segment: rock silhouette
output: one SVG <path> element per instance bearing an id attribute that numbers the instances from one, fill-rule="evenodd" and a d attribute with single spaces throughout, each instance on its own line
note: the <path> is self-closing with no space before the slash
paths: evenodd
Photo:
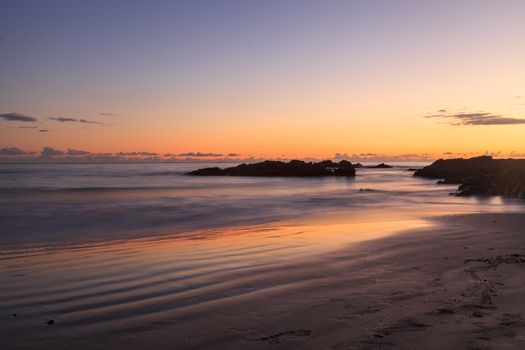
<path id="1" fill-rule="evenodd" d="M 380 163 L 380 164 L 373 166 L 368 166 L 368 168 L 383 168 L 388 169 L 386 168 L 391 168 L 393 167 L 389 165 L 384 163 Z"/>
<path id="2" fill-rule="evenodd" d="M 280 161 L 266 161 L 250 164 L 241 164 L 237 166 L 223 169 L 216 167 L 203 168 L 187 173 L 188 175 L 199 176 L 274 176 L 297 177 L 343 176 L 347 176 L 351 177 L 355 176 L 355 169 L 351 162 L 344 160 L 337 163 L 330 160 L 326 160 L 318 163 L 299 161 L 301 160 L 293 160 L 287 163 Z"/>
<path id="3" fill-rule="evenodd" d="M 519 159 L 494 159 L 490 156 L 481 156 L 468 159 L 461 158 L 445 160 L 441 159 L 426 167 L 415 172 L 414 176 L 427 178 L 442 179 L 437 183 L 446 184 L 460 184 L 456 195 L 464 196 L 473 195 L 499 195 L 509 197 L 525 198 L 525 160 Z"/>
<path id="4" fill-rule="evenodd" d="M 384 163 L 381 163 L 377 165 L 364 165 L 360 163 L 354 164 L 355 169 L 356 168 L 363 168 L 380 169 L 385 169 L 392 168 L 394 167 Z"/>

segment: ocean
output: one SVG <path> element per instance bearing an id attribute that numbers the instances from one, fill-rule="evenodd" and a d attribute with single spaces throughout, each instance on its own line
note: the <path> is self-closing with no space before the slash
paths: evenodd
<path id="1" fill-rule="evenodd" d="M 519 202 L 497 198 L 461 198 L 448 196 L 456 186 L 437 186 L 433 180 L 414 178 L 407 168 L 423 166 L 422 163 L 400 165 L 392 169 L 359 169 L 356 178 L 271 178 L 249 177 L 195 177 L 184 175 L 188 171 L 207 166 L 232 166 L 236 164 L 198 163 L 143 164 L 29 164 L 0 166 L 0 243 L 4 248 L 12 246 L 32 247 L 75 244 L 138 237 L 154 237 L 158 235 L 206 235 L 206 230 L 216 231 L 221 228 L 238 228 L 279 223 L 289 225 L 331 221 L 338 222 L 362 221 L 366 217 L 371 221 L 417 219 L 440 214 L 465 213 L 512 210 Z"/>

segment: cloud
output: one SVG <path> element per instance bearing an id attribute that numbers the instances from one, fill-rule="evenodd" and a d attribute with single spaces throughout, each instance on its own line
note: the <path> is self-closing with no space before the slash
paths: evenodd
<path id="1" fill-rule="evenodd" d="M 59 150 L 54 149 L 50 147 L 43 147 L 43 149 L 41 152 L 41 156 L 45 157 L 49 157 L 58 156 L 64 155 L 64 152 Z"/>
<path id="2" fill-rule="evenodd" d="M 382 157 L 386 156 L 384 154 L 370 153 L 361 153 L 357 154 L 351 154 L 353 155 L 349 158 L 355 159 L 354 158 L 364 159 L 371 158 Z"/>
<path id="3" fill-rule="evenodd" d="M 525 119 L 505 117 L 498 115 L 487 113 L 479 112 L 481 113 L 470 113 L 448 114 L 444 114 L 428 115 L 423 118 L 439 118 L 453 120 L 449 123 L 452 125 L 465 125 L 469 126 L 486 125 L 506 125 L 525 124 Z"/>
<path id="4" fill-rule="evenodd" d="M 23 126 L 19 127 L 19 129 L 36 129 L 39 127 L 35 126 Z"/>
<path id="5" fill-rule="evenodd" d="M 87 120 L 85 119 L 79 119 L 78 122 L 81 123 L 96 124 L 103 124 L 100 122 Z"/>
<path id="6" fill-rule="evenodd" d="M 186 152 L 188 153 L 184 153 L 178 154 L 178 156 L 197 157 L 216 157 L 223 156 L 223 154 L 215 153 L 210 153 L 192 152 Z"/>
<path id="7" fill-rule="evenodd" d="M 346 153 L 336 153 L 333 159 L 338 160 L 349 160 L 350 158 L 350 156 Z"/>
<path id="8" fill-rule="evenodd" d="M 79 119 L 67 117 L 49 117 L 48 119 L 56 121 L 63 123 L 74 122 L 89 124 L 97 124 L 102 125 L 102 123 L 100 122 L 83 119 Z"/>
<path id="9" fill-rule="evenodd" d="M 23 150 L 19 149 L 15 147 L 3 147 L 5 148 L 0 148 L 0 155 L 21 155 L 32 154 L 32 152 L 27 152 Z"/>
<path id="10" fill-rule="evenodd" d="M 148 152 L 120 152 L 116 154 L 120 156 L 156 156 L 160 155 L 158 153 Z"/>
<path id="11" fill-rule="evenodd" d="M 39 132 L 46 133 L 51 131 L 47 129 L 46 129 L 41 129 L 37 131 Z"/>
<path id="12" fill-rule="evenodd" d="M 352 154 L 351 160 L 355 162 L 384 162 L 407 161 L 428 161 L 434 159 L 438 159 L 435 156 L 427 153 L 415 154 L 417 153 L 397 154 L 391 155 L 387 154 L 365 153 L 361 153 L 359 154 Z"/>
<path id="13" fill-rule="evenodd" d="M 37 118 L 13 112 L 9 113 L 0 114 L 0 118 L 5 120 L 7 121 L 11 121 L 30 122 L 36 122 Z"/>
<path id="14" fill-rule="evenodd" d="M 242 155 L 238 153 L 235 153 L 231 152 L 233 153 L 229 153 L 228 152 L 227 157 L 237 157 Z"/>
<path id="15" fill-rule="evenodd" d="M 114 113 L 112 113 L 102 112 L 98 114 L 101 116 L 115 116 L 118 114 Z"/>
<path id="16" fill-rule="evenodd" d="M 521 153 L 514 151 L 513 151 L 508 155 L 511 157 L 521 158 L 525 158 L 525 153 Z"/>
<path id="17" fill-rule="evenodd" d="M 63 123 L 68 122 L 75 122 L 78 120 L 74 118 L 62 117 L 50 117 L 47 119 L 58 121 Z"/>
<path id="18" fill-rule="evenodd" d="M 448 111 L 445 109 L 442 109 L 438 110 L 438 113 L 445 113 Z"/>
<path id="19" fill-rule="evenodd" d="M 91 154 L 91 152 L 79 150 L 77 150 L 69 148 L 67 152 L 67 155 L 72 156 L 76 156 L 87 155 Z"/>

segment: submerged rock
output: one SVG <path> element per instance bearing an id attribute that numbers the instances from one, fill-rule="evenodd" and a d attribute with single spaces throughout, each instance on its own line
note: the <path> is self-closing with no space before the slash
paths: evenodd
<path id="1" fill-rule="evenodd" d="M 331 176 L 355 176 L 355 169 L 351 162 L 343 160 L 338 163 L 328 160 L 317 163 L 300 161 L 301 160 L 293 160 L 287 163 L 279 161 L 267 161 L 250 164 L 243 164 L 233 167 L 223 169 L 216 167 L 204 168 L 189 172 L 188 175 L 199 176 L 282 176 L 291 177 L 289 176 L 304 177 Z"/>
<path id="2" fill-rule="evenodd" d="M 444 184 L 460 184 L 456 195 L 464 196 L 473 195 L 499 195 L 511 197 L 525 198 L 525 160 L 519 159 L 494 159 L 489 156 L 483 156 L 467 159 L 453 159 L 445 160 L 441 159 L 426 167 L 415 172 L 414 176 L 437 179 L 442 179 L 437 183 Z"/>

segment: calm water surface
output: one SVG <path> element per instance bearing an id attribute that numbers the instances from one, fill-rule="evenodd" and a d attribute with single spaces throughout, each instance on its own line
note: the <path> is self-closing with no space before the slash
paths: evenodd
<path id="1" fill-rule="evenodd" d="M 434 181 L 413 178 L 406 167 L 379 170 L 367 169 L 358 170 L 356 179 L 338 178 L 292 178 L 214 177 L 193 177 L 182 175 L 187 171 L 206 166 L 226 166 L 226 164 L 97 164 L 73 165 L 47 164 L 43 165 L 0 165 L 0 242 L 4 247 L 15 244 L 44 245 L 88 242 L 137 236 L 151 236 L 168 233 L 186 235 L 199 230 L 286 222 L 291 224 L 318 223 L 322 217 L 337 216 L 349 222 L 372 216 L 366 221 L 377 221 L 383 218 L 418 219 L 430 215 L 454 213 L 515 210 L 515 202 L 498 199 L 472 199 L 449 197 L 448 193 L 454 190 L 453 186 L 435 186 Z"/>

